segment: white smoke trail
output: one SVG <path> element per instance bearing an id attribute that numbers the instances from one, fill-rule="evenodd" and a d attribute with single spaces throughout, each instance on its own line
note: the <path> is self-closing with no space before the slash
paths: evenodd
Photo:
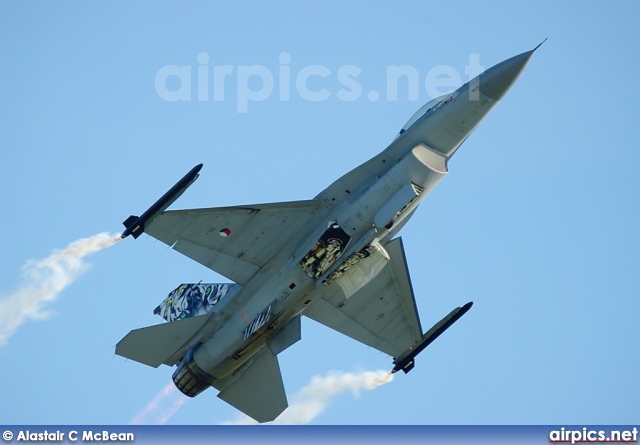
<path id="1" fill-rule="evenodd" d="M 272 424 L 296 425 L 309 423 L 326 409 L 333 398 L 344 391 L 351 390 L 355 396 L 359 396 L 361 390 L 372 390 L 384 384 L 392 381 L 394 375 L 389 372 L 381 370 L 377 371 L 364 371 L 359 373 L 337 372 L 331 372 L 324 376 L 316 376 L 312 378 L 311 382 L 292 397 L 290 405 Z M 230 425 L 241 425 L 258 424 L 246 415 L 234 421 L 223 423 Z"/>
<path id="2" fill-rule="evenodd" d="M 187 400 L 189 398 L 181 393 L 176 389 L 175 391 L 176 397 L 172 405 L 165 410 L 157 419 L 155 425 L 164 425 L 180 408 Z"/>
<path id="3" fill-rule="evenodd" d="M 10 338 L 22 324 L 29 320 L 44 320 L 52 314 L 44 309 L 45 305 L 56 300 L 61 292 L 83 274 L 90 267 L 81 259 L 85 256 L 99 251 L 116 243 L 121 239 L 119 234 L 111 235 L 104 232 L 91 237 L 78 240 L 69 244 L 66 248 L 60 251 L 55 251 L 47 258 L 36 261 L 32 260 L 27 262 L 22 268 L 22 284 L 12 294 L 0 296 L 0 346 L 5 346 Z"/>
<path id="4" fill-rule="evenodd" d="M 185 402 L 189 398 L 178 391 L 173 382 L 169 382 L 141 411 L 137 413 L 129 423 L 131 425 L 135 425 L 152 423 L 158 425 L 163 425 L 172 417 Z M 173 399 L 173 403 L 168 407 L 164 406 Z M 149 416 L 155 418 L 155 420 L 148 421 Z"/>
<path id="5" fill-rule="evenodd" d="M 355 373 L 339 372 L 333 371 L 323 377 L 317 376 L 313 377 L 310 383 L 293 396 L 291 405 L 272 423 L 286 425 L 308 424 L 326 409 L 333 398 L 344 391 L 351 390 L 354 395 L 358 397 L 361 390 L 372 390 L 384 384 L 392 381 L 394 375 L 389 372 L 380 370 Z M 149 424 L 163 425 L 178 411 L 188 398 L 178 391 L 170 381 L 143 409 L 139 411 L 129 423 L 130 425 Z M 225 425 L 253 425 L 258 423 L 246 415 L 241 415 L 237 420 L 224 422 Z"/>

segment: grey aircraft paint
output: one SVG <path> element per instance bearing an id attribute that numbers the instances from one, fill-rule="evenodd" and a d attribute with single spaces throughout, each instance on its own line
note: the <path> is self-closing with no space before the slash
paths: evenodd
<path id="1" fill-rule="evenodd" d="M 193 397 L 212 386 L 219 391 L 218 397 L 260 422 L 273 421 L 288 405 L 276 355 L 301 339 L 300 316 L 306 316 L 393 357 L 393 372 L 413 370 L 416 355 L 469 310 L 471 302 L 456 308 L 424 334 L 420 323 L 401 238 L 395 237 L 426 196 L 448 173 L 448 160 L 520 76 L 535 49 L 499 63 L 450 94 L 431 101 L 415 113 L 387 148 L 333 183 L 312 200 L 219 208 L 170 211 L 165 210 L 196 179 L 202 165 L 195 167 L 140 217 L 132 216 L 125 221 L 126 230 L 122 237 L 132 234 L 136 238 L 144 232 L 232 281 L 228 284 L 182 284 L 155 309 L 168 323 L 130 331 L 116 346 L 117 354 L 150 366 L 177 366 L 172 379 L 181 392 Z"/>

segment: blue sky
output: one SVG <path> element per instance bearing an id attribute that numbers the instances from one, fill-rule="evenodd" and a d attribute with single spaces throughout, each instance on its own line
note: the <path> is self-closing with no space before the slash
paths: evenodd
<path id="1" fill-rule="evenodd" d="M 637 424 L 640 407 L 640 233 L 640 154 L 638 136 L 640 5 L 636 2 L 349 2 L 133 2 L 1 2 L 0 7 L 0 162 L 3 247 L 0 259 L 0 294 L 6 297 L 21 285 L 21 267 L 29 260 L 44 258 L 73 241 L 105 231 L 120 232 L 125 217 L 142 212 L 195 164 L 205 163 L 199 179 L 172 208 L 207 207 L 309 199 L 346 172 L 382 150 L 417 109 L 430 99 L 424 80 L 443 66 L 467 82 L 465 68 L 475 54 L 485 69 L 550 38 L 535 54 L 518 82 L 452 158 L 447 176 L 434 190 L 402 232 L 422 325 L 426 328 L 457 306 L 473 299 L 474 309 L 419 357 L 414 371 L 372 391 L 339 395 L 313 424 Z M 172 368 L 151 369 L 114 355 L 114 345 L 131 329 L 161 322 L 151 311 L 180 283 L 227 281 L 147 236 L 126 240 L 85 260 L 93 266 L 45 309 L 54 312 L 48 320 L 27 322 L 1 347 L 0 418 L 5 424 L 127 424 L 170 382 Z M 332 371 L 391 370 L 391 359 L 307 319 L 303 323 L 303 340 L 279 356 L 287 390 L 291 397 L 314 377 Z M 185 403 L 166 422 L 170 424 L 216 424 L 234 420 L 238 413 L 208 391 Z M 155 79 L 164 66 L 191 67 L 191 100 L 167 101 L 159 94 Z M 199 100 L 198 67 L 232 66 L 224 87 L 224 98 Z M 388 66 L 413 66 L 421 79 L 417 99 L 401 83 L 396 101 L 386 94 Z M 330 74 L 309 78 L 309 90 L 330 92 L 325 100 L 308 100 L 296 87 L 295 78 L 307 67 L 318 65 Z M 338 73 L 342 67 L 357 67 L 362 94 L 341 100 Z M 262 78 L 255 76 L 244 83 L 240 74 L 257 66 L 274 77 L 273 91 L 239 109 L 250 91 L 263 91 Z M 175 76 L 165 84 L 169 90 L 180 87 Z M 201 52 L 210 56 L 207 64 L 197 61 Z M 288 85 L 289 101 L 280 95 Z"/>

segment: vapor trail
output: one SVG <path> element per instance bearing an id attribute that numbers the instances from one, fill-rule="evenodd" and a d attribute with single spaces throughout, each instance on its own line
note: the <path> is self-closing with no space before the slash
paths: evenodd
<path id="1" fill-rule="evenodd" d="M 331 372 L 324 376 L 315 376 L 308 385 L 304 387 L 291 398 L 292 402 L 288 408 L 272 423 L 292 425 L 309 423 L 326 409 L 333 398 L 344 391 L 351 390 L 354 395 L 358 397 L 361 390 L 372 390 L 393 380 L 393 375 L 389 371 L 365 371 L 357 373 L 339 372 Z M 238 425 L 245 424 L 256 424 L 255 420 L 245 416 L 234 421 L 224 423 Z"/>
<path id="2" fill-rule="evenodd" d="M 390 372 L 380 370 L 355 373 L 333 371 L 322 377 L 318 376 L 313 377 L 310 383 L 292 397 L 292 404 L 272 423 L 289 425 L 304 424 L 309 423 L 326 409 L 333 398 L 344 391 L 351 390 L 354 395 L 358 397 L 361 390 L 372 390 L 384 384 L 392 381 L 393 376 Z M 152 424 L 161 425 L 166 423 L 188 399 L 176 389 L 171 381 L 143 408 L 139 411 L 129 423 L 133 425 L 142 424 Z M 223 422 L 227 425 L 245 425 L 258 424 L 248 416 L 241 416 L 235 421 Z"/>
<path id="3" fill-rule="evenodd" d="M 56 300 L 61 292 L 83 274 L 90 266 L 82 261 L 85 256 L 99 251 L 114 244 L 121 239 L 119 234 L 100 233 L 91 237 L 78 240 L 71 243 L 64 249 L 60 251 L 55 251 L 47 258 L 40 260 L 30 260 L 22 268 L 22 282 L 16 291 L 8 295 L 0 295 L 0 346 L 5 346 L 10 338 L 22 324 L 29 320 L 44 320 L 52 314 L 44 309 L 47 304 Z"/>
<path id="4" fill-rule="evenodd" d="M 175 393 L 177 397 L 174 401 L 172 405 L 169 407 L 157 418 L 156 423 L 158 425 L 164 425 L 180 408 L 187 400 L 187 396 L 183 395 L 183 394 L 176 390 Z"/>
<path id="5" fill-rule="evenodd" d="M 145 424 L 152 423 L 158 425 L 163 425 L 174 415 L 188 398 L 178 391 L 171 381 L 128 423 L 131 425 Z M 167 407 L 164 406 L 173 398 L 173 403 Z M 155 421 L 147 419 L 150 417 L 155 418 Z"/>

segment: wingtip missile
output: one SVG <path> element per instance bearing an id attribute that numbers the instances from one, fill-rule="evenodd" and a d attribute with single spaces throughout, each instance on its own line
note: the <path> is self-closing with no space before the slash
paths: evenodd
<path id="1" fill-rule="evenodd" d="M 123 222 L 125 229 L 121 235 L 122 240 L 131 234 L 136 239 L 144 232 L 144 228 L 146 223 L 165 210 L 176 200 L 180 197 L 183 192 L 198 178 L 199 172 L 203 166 L 201 162 L 193 168 L 168 191 L 146 211 L 141 216 L 131 215 Z"/>
<path id="2" fill-rule="evenodd" d="M 456 308 L 424 334 L 421 342 L 415 347 L 411 349 L 409 353 L 395 361 L 394 362 L 394 367 L 391 372 L 395 373 L 401 370 L 406 374 L 415 367 L 415 357 L 465 314 L 472 306 L 474 302 L 469 302 L 461 307 Z"/>

